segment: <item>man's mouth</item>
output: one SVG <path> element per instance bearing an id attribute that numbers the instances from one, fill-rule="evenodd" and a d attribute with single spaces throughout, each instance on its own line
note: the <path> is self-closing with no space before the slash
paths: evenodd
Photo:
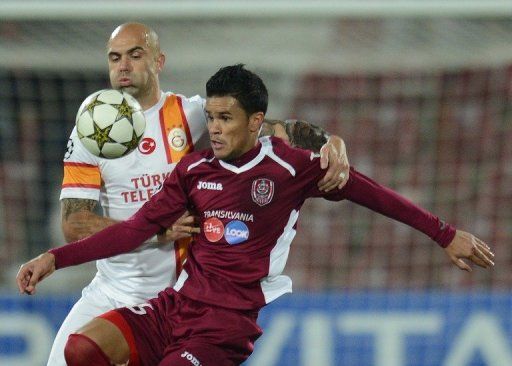
<path id="1" fill-rule="evenodd" d="M 121 87 L 125 87 L 133 85 L 132 84 L 131 79 L 129 78 L 120 78 L 119 80 L 119 84 Z"/>
<path id="2" fill-rule="evenodd" d="M 213 150 L 218 149 L 222 148 L 222 147 L 224 144 L 219 141 L 215 140 L 211 140 L 211 145 Z"/>

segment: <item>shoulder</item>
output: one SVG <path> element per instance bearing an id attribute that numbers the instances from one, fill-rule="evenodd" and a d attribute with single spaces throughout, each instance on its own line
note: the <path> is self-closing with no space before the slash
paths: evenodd
<path id="1" fill-rule="evenodd" d="M 313 161 L 319 158 L 319 154 L 316 154 L 312 151 L 292 146 L 287 142 L 280 138 L 274 136 L 270 137 L 266 137 L 259 139 L 268 139 L 272 145 L 272 149 L 273 153 L 291 164 L 297 165 L 309 164 Z"/>
<path id="2" fill-rule="evenodd" d="M 288 171 L 294 177 L 303 175 L 305 171 L 309 170 L 317 165 L 314 161 L 314 154 L 310 151 L 296 148 L 289 145 L 282 139 L 275 137 L 264 136 L 258 139 L 262 145 L 262 150 L 268 158 Z"/>
<path id="3" fill-rule="evenodd" d="M 171 92 L 166 92 L 166 100 L 163 108 L 169 108 L 169 110 L 173 110 L 178 113 L 189 123 L 203 131 L 206 123 L 206 118 L 204 110 L 205 101 L 199 96 L 187 97 L 181 94 L 175 94 Z"/>
<path id="4" fill-rule="evenodd" d="M 200 96 L 201 95 L 196 95 L 189 97 L 182 94 L 171 92 L 173 91 L 167 91 L 169 92 L 165 92 L 165 94 L 167 98 L 171 97 L 175 97 L 180 100 L 181 103 L 187 105 L 198 107 L 202 109 L 204 108 L 205 103 L 205 99 Z"/>
<path id="5" fill-rule="evenodd" d="M 178 169 L 185 174 L 190 171 L 194 168 L 204 163 L 207 164 L 213 161 L 214 157 L 213 153 L 211 149 L 197 151 L 186 155 L 180 160 L 176 167 Z"/>
<path id="6" fill-rule="evenodd" d="M 94 165 L 99 165 L 99 158 L 90 153 L 84 146 L 80 140 L 77 133 L 76 126 L 75 126 L 72 131 L 68 140 L 63 160 L 65 164 L 68 163 L 84 163 Z"/>

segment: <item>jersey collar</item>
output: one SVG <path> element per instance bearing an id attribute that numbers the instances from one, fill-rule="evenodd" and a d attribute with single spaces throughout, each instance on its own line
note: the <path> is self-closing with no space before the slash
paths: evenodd
<path id="1" fill-rule="evenodd" d="M 263 160 L 264 157 L 266 156 L 269 149 L 272 149 L 272 146 L 268 137 L 263 137 L 265 138 L 260 138 L 258 144 L 252 149 L 244 154 L 233 162 L 227 162 L 222 160 L 218 160 L 220 165 L 225 169 L 229 170 L 236 174 L 242 173 L 251 169 Z"/>

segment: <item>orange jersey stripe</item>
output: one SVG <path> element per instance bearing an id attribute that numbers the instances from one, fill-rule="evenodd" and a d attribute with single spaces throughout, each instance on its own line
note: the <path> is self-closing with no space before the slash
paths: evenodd
<path id="1" fill-rule="evenodd" d="M 184 261 L 185 261 L 187 257 L 188 247 L 192 241 L 192 238 L 183 238 L 185 239 L 181 239 L 174 242 L 176 261 L 176 277 L 179 277 L 179 273 L 180 274 L 183 267 Z"/>
<path id="2" fill-rule="evenodd" d="M 193 150 L 193 144 L 189 127 L 181 103 L 181 99 L 175 95 L 171 95 L 166 100 L 160 112 L 160 124 L 167 156 L 168 163 L 176 163 L 184 156 Z"/>
<path id="3" fill-rule="evenodd" d="M 182 100 L 183 99 L 179 98 L 178 99 L 179 108 L 183 123 L 183 126 L 187 137 L 187 141 L 190 148 L 187 152 L 191 152 L 194 151 L 194 145 L 190 129 L 182 104 Z"/>
<path id="4" fill-rule="evenodd" d="M 62 187 L 76 187 L 95 188 L 99 188 L 101 185 L 101 178 L 99 168 L 95 166 L 87 164 L 77 163 L 64 163 L 64 176 L 62 184 Z"/>

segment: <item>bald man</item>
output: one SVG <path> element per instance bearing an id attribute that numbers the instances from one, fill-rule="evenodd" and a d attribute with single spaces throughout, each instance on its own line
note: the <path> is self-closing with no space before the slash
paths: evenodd
<path id="1" fill-rule="evenodd" d="M 202 141 L 207 142 L 204 99 L 199 96 L 188 97 L 170 92 L 163 92 L 160 87 L 159 75 L 165 65 L 165 56 L 160 49 L 158 35 L 148 26 L 138 23 L 124 23 L 114 30 L 107 44 L 109 76 L 112 87 L 126 91 L 135 97 L 143 108 L 147 124 L 145 134 L 137 150 L 119 159 L 102 159 L 89 154 L 77 139 L 76 128 L 71 134 L 69 148 L 64 159 L 64 176 L 61 194 L 62 229 L 67 242 L 84 238 L 131 216 L 154 194 L 182 157 L 188 153 L 208 146 L 201 146 Z M 97 261 L 97 272 L 93 280 L 82 292 L 82 296 L 73 307 L 63 323 L 55 339 L 48 362 L 49 366 L 65 366 L 64 349 L 68 336 L 93 318 L 114 308 L 136 305 L 156 296 L 158 292 L 174 283 L 181 270 L 189 237 L 199 229 L 194 227 L 194 217 L 186 214 L 164 233 L 150 239 L 136 251 L 111 258 Z M 299 121 L 284 122 L 272 120 L 264 123 L 261 133 L 282 137 L 294 145 L 320 151 L 323 155 L 324 168 L 328 167 L 325 177 L 319 184 L 320 189 L 327 191 L 343 186 L 348 178 L 348 165 L 343 140 L 307 123 Z M 99 201 L 103 210 L 103 216 L 93 213 Z"/>

